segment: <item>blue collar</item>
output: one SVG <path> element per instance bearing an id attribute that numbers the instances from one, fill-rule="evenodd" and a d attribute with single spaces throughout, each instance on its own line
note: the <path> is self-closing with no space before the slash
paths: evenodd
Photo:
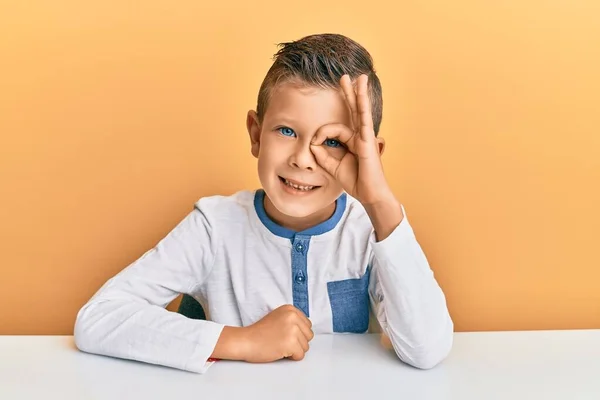
<path id="1" fill-rule="evenodd" d="M 341 219 L 346 207 L 346 193 L 343 193 L 336 201 L 336 207 L 332 216 L 324 222 L 300 232 L 297 232 L 282 226 L 273 221 L 267 214 L 264 207 L 264 203 L 265 193 L 263 189 L 259 189 L 255 191 L 254 206 L 258 216 L 262 223 L 268 228 L 270 232 L 278 236 L 290 239 L 293 239 L 296 234 L 298 234 L 310 236 L 323 234 L 333 229 Z"/>

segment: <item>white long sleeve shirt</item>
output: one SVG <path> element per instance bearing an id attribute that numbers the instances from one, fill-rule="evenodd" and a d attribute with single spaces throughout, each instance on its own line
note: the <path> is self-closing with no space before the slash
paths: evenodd
<path id="1" fill-rule="evenodd" d="M 384 240 L 377 242 L 371 222 L 362 205 L 355 199 L 345 193 L 336 201 L 336 210 L 330 219 L 305 231 L 295 232 L 278 225 L 267 216 L 263 206 L 264 191 L 240 191 L 232 196 L 213 196 L 200 199 L 190 213 L 157 245 L 104 284 L 78 313 L 74 332 L 76 345 L 81 351 L 163 365 L 203 374 L 209 366 L 208 359 L 212 353 L 224 326 L 249 326 L 283 304 L 293 304 L 311 318 L 314 334 L 384 332 L 389 338 L 400 360 L 419 368 L 431 368 L 445 358 L 452 346 L 453 324 L 442 292 L 405 216 L 399 226 Z M 203 306 L 208 320 L 194 320 L 166 310 L 166 306 L 181 293 L 192 295 Z"/>

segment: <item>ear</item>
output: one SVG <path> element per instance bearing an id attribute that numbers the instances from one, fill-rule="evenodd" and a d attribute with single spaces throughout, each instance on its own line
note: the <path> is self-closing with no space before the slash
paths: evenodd
<path id="1" fill-rule="evenodd" d="M 260 145 L 260 136 L 261 130 L 257 114 L 254 110 L 250 110 L 247 114 L 246 126 L 247 128 L 251 143 L 251 152 L 254 157 L 258 158 Z"/>
<path id="2" fill-rule="evenodd" d="M 377 137 L 376 140 L 380 156 L 383 155 L 385 148 L 385 139 L 380 137 Z"/>

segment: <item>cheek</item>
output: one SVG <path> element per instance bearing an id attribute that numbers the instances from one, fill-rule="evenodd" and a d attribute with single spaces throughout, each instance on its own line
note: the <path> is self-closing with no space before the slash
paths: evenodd
<path id="1" fill-rule="evenodd" d="M 261 154 L 268 162 L 273 163 L 279 164 L 283 162 L 286 162 L 294 151 L 294 142 L 290 140 L 281 140 L 281 138 L 274 137 L 270 135 L 265 135 L 267 137 L 261 145 Z"/>
<path id="2" fill-rule="evenodd" d="M 333 194 L 333 197 L 337 198 L 343 191 L 341 184 L 337 181 L 331 178 L 328 187 L 328 191 Z"/>
<path id="3" fill-rule="evenodd" d="M 271 143 L 262 143 L 258 159 L 258 163 L 259 169 L 263 171 L 269 169 L 274 169 L 287 161 L 285 149 L 281 148 L 281 146 L 275 146 Z"/>
<path id="4" fill-rule="evenodd" d="M 321 171 L 323 177 L 326 179 L 326 184 L 324 184 L 324 189 L 326 189 L 322 192 L 328 196 L 336 196 L 336 192 L 339 195 L 343 190 L 343 189 L 340 183 L 332 176 L 324 170 Z"/>
<path id="5" fill-rule="evenodd" d="M 326 190 L 323 194 L 322 200 L 325 204 L 329 204 L 335 201 L 344 191 L 340 184 L 334 180 L 329 180 Z"/>

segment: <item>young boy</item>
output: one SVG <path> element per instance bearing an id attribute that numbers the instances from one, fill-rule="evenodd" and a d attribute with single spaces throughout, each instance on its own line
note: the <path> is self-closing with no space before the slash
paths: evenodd
<path id="1" fill-rule="evenodd" d="M 323 33 L 282 45 L 259 90 L 257 110 L 248 112 L 246 123 L 262 189 L 199 199 L 193 211 L 158 244 L 107 282 L 78 313 L 75 329 L 76 346 L 83 351 L 167 366 L 202 373 L 209 367 L 211 358 L 264 362 L 287 358 L 302 360 L 315 333 L 359 333 L 382 330 L 401 360 L 418 368 L 431 368 L 445 358 L 452 345 L 453 326 L 442 290 L 437 283 L 398 200 L 394 196 L 384 176 L 380 157 L 385 141 L 377 136 L 382 116 L 382 90 L 369 53 L 357 43 L 341 35 Z M 180 293 L 192 295 L 205 308 L 208 320 L 194 320 L 164 309 Z"/>

